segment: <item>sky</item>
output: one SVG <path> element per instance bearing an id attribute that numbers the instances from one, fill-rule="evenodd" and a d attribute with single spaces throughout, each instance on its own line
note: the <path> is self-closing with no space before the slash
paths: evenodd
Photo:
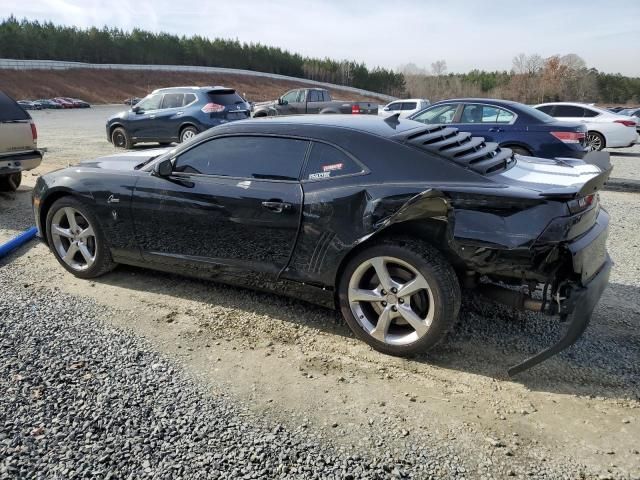
<path id="1" fill-rule="evenodd" d="M 244 42 L 258 42 L 310 56 L 361 61 L 372 67 L 378 66 L 395 69 L 409 63 L 428 69 L 433 61 L 445 59 L 449 72 L 466 72 L 473 69 L 509 70 L 514 56 L 520 53 L 543 55 L 575 53 L 581 56 L 589 66 L 605 72 L 640 76 L 640 0 L 312 0 L 207 0 L 196 2 L 171 0 L 0 0 L 0 18 L 13 14 L 17 17 L 83 27 L 109 25 L 129 30 L 135 27 L 178 34 L 237 39 Z"/>

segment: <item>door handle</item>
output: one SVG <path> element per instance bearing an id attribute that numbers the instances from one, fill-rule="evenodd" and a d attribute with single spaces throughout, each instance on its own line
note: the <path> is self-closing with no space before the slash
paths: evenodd
<path id="1" fill-rule="evenodd" d="M 292 210 L 292 204 L 278 200 L 271 200 L 269 201 L 264 201 L 261 203 L 263 207 L 275 213 L 282 213 L 283 211 Z"/>
<path id="2" fill-rule="evenodd" d="M 489 129 L 489 132 L 503 132 L 504 130 L 502 128 L 496 127 L 494 127 Z"/>

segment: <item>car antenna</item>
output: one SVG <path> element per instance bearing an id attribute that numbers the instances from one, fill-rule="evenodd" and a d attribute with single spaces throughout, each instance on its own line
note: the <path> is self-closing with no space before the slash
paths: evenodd
<path id="1" fill-rule="evenodd" d="M 388 124 L 393 127 L 397 126 L 399 123 L 399 118 L 400 114 L 399 112 L 391 115 L 383 120 Z"/>

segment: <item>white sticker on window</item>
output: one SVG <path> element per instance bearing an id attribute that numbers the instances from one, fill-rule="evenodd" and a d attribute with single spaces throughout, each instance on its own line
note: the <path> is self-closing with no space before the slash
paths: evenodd
<path id="1" fill-rule="evenodd" d="M 316 179 L 329 178 L 331 173 L 330 171 L 327 171 L 323 172 L 313 173 L 309 175 L 309 179 Z"/>

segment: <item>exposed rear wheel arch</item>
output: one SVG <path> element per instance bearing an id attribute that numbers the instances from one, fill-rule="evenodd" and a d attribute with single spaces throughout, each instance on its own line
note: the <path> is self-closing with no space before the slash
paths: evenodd
<path id="1" fill-rule="evenodd" d="M 511 149 L 514 154 L 517 154 L 525 156 L 533 156 L 533 155 L 532 151 L 528 148 L 520 145 L 508 144 L 504 144 L 506 145 L 502 145 L 502 147 Z"/>

